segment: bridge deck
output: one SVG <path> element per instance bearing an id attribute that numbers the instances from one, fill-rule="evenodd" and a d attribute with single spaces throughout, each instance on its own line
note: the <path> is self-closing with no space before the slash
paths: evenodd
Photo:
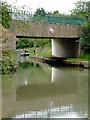
<path id="1" fill-rule="evenodd" d="M 49 38 L 53 39 L 58 38 L 80 38 L 80 32 L 81 28 L 80 26 L 72 25 L 61 25 L 53 24 L 37 23 L 28 22 L 18 21 L 13 21 L 11 25 L 11 28 L 10 28 L 12 32 L 14 32 L 17 37 L 20 38 L 20 37 L 23 38 L 21 37 L 26 38 L 26 37 L 29 38 Z M 53 29 L 53 34 L 50 33 L 50 29 Z"/>

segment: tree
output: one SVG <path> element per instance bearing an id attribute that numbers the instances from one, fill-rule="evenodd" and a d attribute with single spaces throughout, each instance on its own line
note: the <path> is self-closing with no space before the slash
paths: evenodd
<path id="1" fill-rule="evenodd" d="M 47 12 L 46 16 L 47 15 L 50 15 L 48 16 L 52 15 L 52 12 Z"/>
<path id="2" fill-rule="evenodd" d="M 84 46 L 86 51 L 90 51 L 90 23 L 86 22 L 85 22 L 83 26 L 82 25 L 83 29 L 81 33 L 81 37 L 79 41 L 81 42 L 82 46 Z"/>
<path id="3" fill-rule="evenodd" d="M 71 11 L 70 11 L 72 16 L 76 16 L 80 18 L 83 18 L 85 21 L 88 17 L 88 12 L 89 2 L 84 1 L 86 0 L 82 1 L 84 0 L 80 0 L 75 3 L 75 8 Z"/>
<path id="4" fill-rule="evenodd" d="M 75 16 L 83 19 L 84 20 L 84 24 L 83 22 L 82 26 L 83 29 L 81 33 L 82 36 L 79 41 L 80 41 L 83 46 L 85 46 L 86 49 L 89 49 L 90 45 L 90 23 L 88 21 L 88 12 L 89 2 L 84 1 L 80 0 L 75 3 L 75 7 L 71 12 L 71 16 Z"/>
<path id="5" fill-rule="evenodd" d="M 54 14 L 59 14 L 59 11 L 57 10 L 52 13 Z"/>
<path id="6" fill-rule="evenodd" d="M 1 52 L 0 53 L 2 52 L 2 56 L 0 56 L 1 57 L 3 58 L 0 60 L 1 64 L 2 62 L 0 69 L 1 74 L 8 73 L 13 70 L 14 70 L 14 68 L 17 62 L 16 55 L 16 46 L 15 41 L 19 41 L 18 40 L 15 35 L 11 32 L 9 32 L 11 31 L 4 28 L 6 27 L 3 27 L 0 23 L 0 31 L 2 31 L 2 34 L 0 34 L 0 39 L 1 37 L 0 41 L 2 44 L 1 43 L 2 47 L 2 51 L 0 48 Z"/>
<path id="7" fill-rule="evenodd" d="M 17 49 L 20 48 L 30 47 L 28 48 L 34 47 L 34 43 L 32 39 L 24 38 L 20 38 L 19 41 L 17 41 L 16 45 L 17 43 Z"/>
<path id="8" fill-rule="evenodd" d="M 33 17 L 33 21 L 35 21 L 44 22 L 45 20 L 46 13 L 44 9 L 42 8 L 38 8 L 35 13 Z"/>
<path id="9" fill-rule="evenodd" d="M 34 16 L 46 16 L 46 12 L 45 12 L 44 8 L 38 8 L 36 11 Z"/>
<path id="10" fill-rule="evenodd" d="M 12 21 L 11 17 L 12 18 L 11 16 L 11 11 L 10 13 L 11 9 L 11 8 L 12 7 L 5 2 L 1 2 L 0 0 L 0 7 L 1 11 L 0 9 L 0 15 L 2 19 L 0 21 L 4 27 L 8 29 L 10 27 L 11 19 Z"/>

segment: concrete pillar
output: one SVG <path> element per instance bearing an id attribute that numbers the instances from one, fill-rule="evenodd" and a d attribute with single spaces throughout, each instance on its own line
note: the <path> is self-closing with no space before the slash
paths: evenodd
<path id="1" fill-rule="evenodd" d="M 77 39 L 73 39 L 69 38 L 71 39 L 67 38 L 63 38 L 59 39 L 52 39 L 52 55 L 53 55 L 57 57 L 70 58 L 76 58 L 80 56 L 80 46 L 79 42 L 76 42 Z"/>

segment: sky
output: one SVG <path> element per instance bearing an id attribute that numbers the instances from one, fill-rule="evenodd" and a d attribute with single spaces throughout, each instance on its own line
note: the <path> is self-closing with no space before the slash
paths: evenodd
<path id="1" fill-rule="evenodd" d="M 35 12 L 37 8 L 44 8 L 46 12 L 49 11 L 47 12 L 52 12 L 56 10 L 57 10 L 61 13 L 64 14 L 62 13 L 67 14 L 71 13 L 69 11 L 73 9 L 75 7 L 74 3 L 78 1 L 79 0 L 5 0 L 10 4 L 14 4 L 12 5 L 19 6 L 20 7 L 24 5 L 27 6 L 27 10 L 31 9 L 30 10 L 31 12 Z"/>

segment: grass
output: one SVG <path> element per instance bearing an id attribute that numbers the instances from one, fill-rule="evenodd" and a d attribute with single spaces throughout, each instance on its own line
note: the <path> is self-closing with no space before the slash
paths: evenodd
<path id="1" fill-rule="evenodd" d="M 38 47 L 35 47 L 27 49 L 29 52 L 29 54 L 35 56 L 35 55 L 38 56 L 46 56 L 44 57 L 48 56 L 46 57 L 52 56 L 52 51 L 51 47 L 46 47 L 42 48 Z M 79 58 L 69 58 L 66 60 L 70 61 L 68 60 L 73 61 L 88 61 L 90 57 L 90 55 L 87 53 L 84 54 L 84 55 Z M 35 49 L 35 53 L 34 55 L 34 51 Z"/>
<path id="2" fill-rule="evenodd" d="M 52 51 L 50 47 L 46 47 L 42 48 L 38 47 L 40 48 L 34 48 L 28 49 L 29 53 L 29 55 L 31 55 L 35 56 L 35 55 L 40 56 L 52 56 Z M 34 50 L 35 50 L 35 54 L 34 54 Z"/>
<path id="3" fill-rule="evenodd" d="M 84 54 L 84 55 L 79 58 L 69 58 L 66 60 L 77 61 L 88 61 L 90 57 L 90 55 L 87 53 Z"/>
<path id="4" fill-rule="evenodd" d="M 48 57 L 53 55 L 51 54 L 53 53 L 42 53 L 37 56 L 48 56 Z"/>

